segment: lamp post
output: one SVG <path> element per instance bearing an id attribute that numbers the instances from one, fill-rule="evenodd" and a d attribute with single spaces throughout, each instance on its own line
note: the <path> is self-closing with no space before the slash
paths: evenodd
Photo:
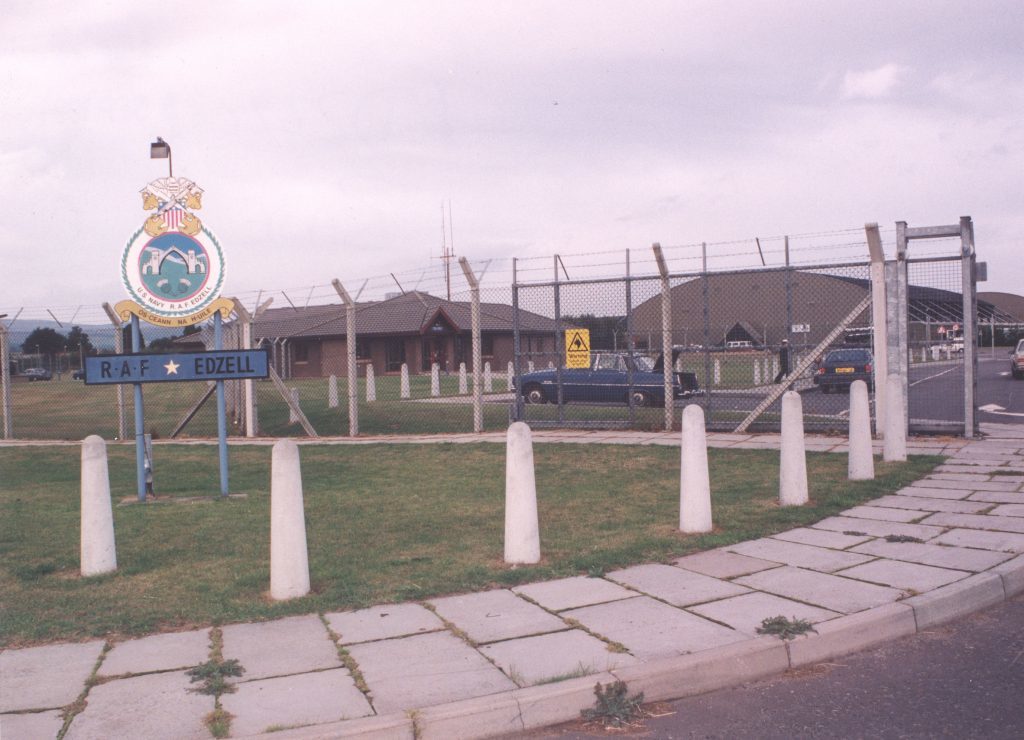
<path id="1" fill-rule="evenodd" d="M 167 158 L 169 162 L 169 176 L 173 179 L 173 164 L 170 145 L 160 137 L 157 137 L 155 142 L 151 143 L 150 155 L 151 159 Z"/>

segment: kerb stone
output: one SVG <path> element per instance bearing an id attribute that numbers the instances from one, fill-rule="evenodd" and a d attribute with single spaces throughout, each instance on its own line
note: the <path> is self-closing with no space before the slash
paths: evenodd
<path id="1" fill-rule="evenodd" d="M 799 637 L 787 643 L 791 666 L 797 667 L 827 660 L 861 650 L 886 641 L 916 633 L 914 610 L 904 603 L 889 604 L 820 624 L 816 628 L 817 632 Z"/>
<path id="2" fill-rule="evenodd" d="M 917 630 L 923 630 L 932 626 L 938 625 L 998 603 L 1005 598 L 1002 579 L 997 573 L 980 573 L 958 582 L 906 600 L 902 603 L 913 608 L 917 622 Z"/>

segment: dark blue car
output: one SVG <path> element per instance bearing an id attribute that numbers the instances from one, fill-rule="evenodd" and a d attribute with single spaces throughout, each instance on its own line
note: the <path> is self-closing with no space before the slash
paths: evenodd
<path id="1" fill-rule="evenodd" d="M 656 361 L 645 356 L 619 352 L 596 352 L 591 359 L 591 367 L 584 369 L 561 368 L 562 401 L 569 402 L 630 403 L 630 396 L 635 406 L 660 406 L 664 404 L 665 390 L 661 356 Z M 558 376 L 554 368 L 524 374 L 521 379 L 522 396 L 527 403 L 558 402 Z M 690 396 L 699 391 L 695 373 L 673 372 L 672 377 L 672 398 L 682 398 Z"/>

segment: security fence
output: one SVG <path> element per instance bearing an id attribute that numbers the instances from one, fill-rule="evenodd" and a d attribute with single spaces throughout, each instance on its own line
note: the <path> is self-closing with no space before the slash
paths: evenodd
<path id="1" fill-rule="evenodd" d="M 906 275 L 863 259 L 869 250 L 863 232 L 849 230 L 824 239 L 812 234 L 790 250 L 790 238 L 757 240 L 757 252 L 730 253 L 730 243 L 636 250 L 580 256 L 511 260 L 506 268 L 463 262 L 463 279 L 400 275 L 349 292 L 340 281 L 307 290 L 253 291 L 238 297 L 234 318 L 223 327 L 225 348 L 265 348 L 273 370 L 269 380 L 227 382 L 225 395 L 232 436 L 358 436 L 502 430 L 515 418 L 537 427 L 616 427 L 643 430 L 678 428 L 681 405 L 701 403 L 710 430 L 777 430 L 783 390 L 802 393 L 805 425 L 816 432 L 846 430 L 849 380 L 862 377 L 873 383 L 893 348 L 878 349 L 877 325 L 898 326 L 895 356 L 905 356 L 910 430 L 962 433 L 971 397 L 974 344 L 1009 345 L 1020 335 L 1021 325 L 984 302 L 974 307 L 973 262 L 949 239 L 937 249 L 910 249 L 899 262 Z M 85 356 L 133 351 L 129 335 L 117 317 L 97 306 L 12 312 L 0 324 L 3 439 L 80 439 L 91 433 L 115 440 L 134 436 L 134 395 L 130 386 L 93 386 L 81 380 Z M 144 431 L 157 438 L 217 436 L 213 385 L 200 382 L 144 385 Z M 144 351 L 163 353 L 213 349 L 212 329 L 200 326 L 183 335 L 143 325 Z M 567 331 L 588 330 L 583 369 L 566 366 Z M 873 287 L 884 282 L 899 302 L 902 313 L 873 299 Z M 660 357 L 666 357 L 681 385 L 666 384 Z M 830 256 L 837 244 L 860 258 Z M 753 255 L 763 266 L 735 265 Z M 544 391 L 528 398 L 533 383 Z"/>

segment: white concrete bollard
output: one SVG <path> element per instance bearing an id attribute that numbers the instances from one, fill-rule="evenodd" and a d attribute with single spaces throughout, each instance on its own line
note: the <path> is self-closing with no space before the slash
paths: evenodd
<path id="1" fill-rule="evenodd" d="M 292 402 L 297 408 L 299 405 L 299 392 L 297 388 L 291 388 L 290 391 Z M 292 406 L 289 406 L 289 422 L 290 424 L 299 422 L 299 418 Z"/>
<path id="2" fill-rule="evenodd" d="M 934 346 L 931 348 L 932 360 L 935 361 L 939 360 L 939 353 L 940 349 L 938 346 Z"/>
<path id="3" fill-rule="evenodd" d="M 540 544 L 532 436 L 530 428 L 524 422 L 514 422 L 507 428 L 505 499 L 504 561 L 510 564 L 530 564 L 540 562 Z"/>
<path id="4" fill-rule="evenodd" d="M 466 364 L 462 361 L 459 366 L 459 394 L 464 395 L 468 393 L 467 374 Z"/>
<path id="5" fill-rule="evenodd" d="M 400 389 L 400 396 L 402 399 L 406 399 L 410 398 L 410 385 L 408 365 L 404 362 L 401 366 Z"/>
<path id="6" fill-rule="evenodd" d="M 873 456 L 869 399 L 867 385 L 862 379 L 852 382 L 850 389 L 848 474 L 848 480 L 871 480 L 875 478 Z"/>
<path id="7" fill-rule="evenodd" d="M 527 371 L 531 373 L 535 371 L 535 366 L 533 360 L 529 360 L 527 364 Z"/>
<path id="8" fill-rule="evenodd" d="M 680 503 L 679 530 L 686 533 L 710 532 L 712 528 L 712 515 L 704 413 L 702 407 L 696 404 L 689 404 L 683 409 L 682 416 L 680 484 Z"/>
<path id="9" fill-rule="evenodd" d="M 440 397 L 440 385 L 439 366 L 436 362 L 431 365 L 431 397 Z"/>
<path id="10" fill-rule="evenodd" d="M 803 420 L 802 415 L 802 399 L 797 391 L 787 391 L 782 398 L 781 441 L 780 464 L 779 499 L 781 506 L 804 505 L 808 500 L 808 488 Z"/>
<path id="11" fill-rule="evenodd" d="M 329 408 L 338 408 L 338 388 L 336 375 L 329 375 L 328 386 L 328 404 Z"/>
<path id="12" fill-rule="evenodd" d="M 907 460 L 906 437 L 906 410 L 903 398 L 903 387 L 900 376 L 895 374 L 890 374 L 886 380 L 886 405 L 883 454 L 883 460 L 887 462 L 902 462 Z"/>
<path id="13" fill-rule="evenodd" d="M 371 363 L 366 365 L 366 402 L 372 402 L 376 401 L 376 395 L 375 372 Z"/>
<path id="14" fill-rule="evenodd" d="M 713 372 L 713 381 L 715 385 L 721 384 L 721 365 L 720 360 L 716 358 L 714 361 Z"/>
<path id="15" fill-rule="evenodd" d="M 921 353 L 921 361 L 922 363 L 927 362 L 928 357 L 927 354 L 927 348 L 923 347 L 922 346 Z"/>
<path id="16" fill-rule="evenodd" d="M 551 370 L 555 369 L 555 367 L 553 361 L 549 361 L 548 364 L 547 369 Z"/>
<path id="17" fill-rule="evenodd" d="M 484 393 L 491 393 L 493 390 L 493 381 L 491 365 L 489 361 L 484 363 Z"/>
<path id="18" fill-rule="evenodd" d="M 761 383 L 761 365 L 759 361 L 755 359 L 753 366 L 753 382 L 754 386 L 759 386 Z"/>
<path id="19" fill-rule="evenodd" d="M 80 572 L 85 577 L 117 571 L 116 550 L 105 440 L 96 435 L 90 435 L 82 442 L 81 457 L 80 496 L 81 500 L 80 541 Z"/>
<path id="20" fill-rule="evenodd" d="M 273 600 L 284 600 L 303 596 L 310 592 L 307 546 L 299 449 L 294 440 L 284 439 L 274 444 L 272 452 L 271 509 L 271 579 L 270 592 Z"/>
<path id="21" fill-rule="evenodd" d="M 509 361 L 507 364 L 506 385 L 507 386 L 506 390 L 510 392 L 513 391 L 514 381 L 514 369 L 513 362 Z"/>

